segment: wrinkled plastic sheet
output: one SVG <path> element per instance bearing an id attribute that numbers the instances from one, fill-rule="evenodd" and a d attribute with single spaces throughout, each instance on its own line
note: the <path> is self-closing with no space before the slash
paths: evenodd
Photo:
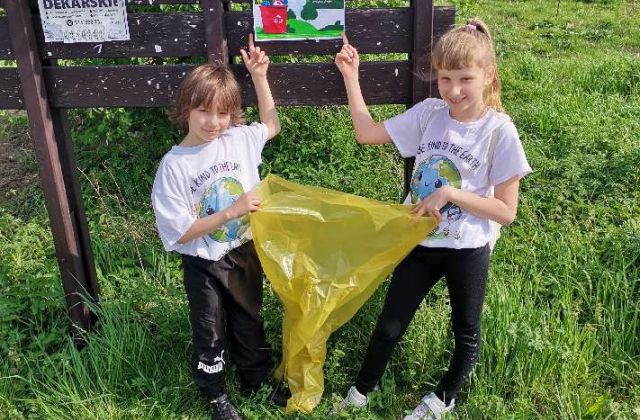
<path id="1" fill-rule="evenodd" d="M 284 306 L 283 331 L 283 357 L 275 376 L 287 379 L 292 395 L 286 407 L 287 414 L 296 411 L 308 413 L 319 403 L 324 389 L 323 366 L 326 356 L 326 343 L 331 333 L 348 321 L 367 300 L 398 263 L 436 226 L 435 219 L 410 215 L 410 206 L 386 203 L 323 188 L 297 184 L 269 174 L 255 190 L 261 198 L 260 209 L 250 215 L 254 242 L 265 273 Z"/>

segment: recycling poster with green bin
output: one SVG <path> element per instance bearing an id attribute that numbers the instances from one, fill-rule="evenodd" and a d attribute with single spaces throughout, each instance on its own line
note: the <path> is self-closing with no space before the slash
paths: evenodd
<path id="1" fill-rule="evenodd" d="M 256 41 L 291 40 L 326 39 L 341 38 L 341 34 L 345 29 L 345 0 L 254 0 L 253 5 L 254 29 Z"/>

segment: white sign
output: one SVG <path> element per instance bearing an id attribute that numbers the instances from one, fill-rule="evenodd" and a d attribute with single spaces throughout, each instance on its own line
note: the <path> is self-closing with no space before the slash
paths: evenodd
<path id="1" fill-rule="evenodd" d="M 338 39 L 345 30 L 345 0 L 252 0 L 253 4 L 254 30 L 256 41 Z"/>
<path id="2" fill-rule="evenodd" d="M 45 42 L 62 42 L 66 43 L 87 42 L 123 41 L 130 40 L 126 8 L 126 0 L 38 0 Z"/>

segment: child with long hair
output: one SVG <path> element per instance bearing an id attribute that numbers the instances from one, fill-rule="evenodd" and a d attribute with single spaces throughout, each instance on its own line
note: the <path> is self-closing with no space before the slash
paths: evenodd
<path id="1" fill-rule="evenodd" d="M 175 105 L 170 115 L 171 119 L 186 132 L 186 136 L 163 157 L 156 174 L 152 192 L 152 201 L 158 230 L 165 249 L 182 255 L 185 289 L 188 301 L 192 333 L 192 349 L 191 368 L 194 383 L 209 402 L 212 418 L 216 420 L 239 420 L 241 416 L 227 397 L 225 383 L 226 365 L 230 356 L 237 368 L 241 392 L 249 394 L 259 389 L 269 376 L 269 353 L 260 312 L 262 304 L 262 270 L 252 240 L 248 214 L 259 209 L 260 200 L 252 190 L 260 181 L 258 167 L 261 162 L 261 152 L 267 141 L 280 133 L 280 122 L 267 79 L 269 58 L 249 37 L 249 51 L 241 50 L 241 55 L 255 87 L 258 104 L 260 123 L 244 125 L 240 87 L 228 66 L 206 64 L 197 67 L 186 76 L 177 91 Z"/>
<path id="2" fill-rule="evenodd" d="M 438 88 L 442 99 L 428 98 L 397 116 L 378 124 L 371 118 L 363 98 L 358 80 L 359 54 L 344 36 L 344 45 L 334 60 L 344 79 L 356 138 L 359 144 L 378 144 L 393 143 L 403 157 L 416 157 L 410 189 L 404 203 L 414 205 L 413 211 L 417 216 L 428 215 L 440 221 L 438 227 L 401 262 L 394 272 L 386 297 L 358 377 L 341 404 L 341 408 L 366 406 L 367 396 L 378 384 L 395 347 L 405 332 L 424 298 L 435 284 L 444 276 L 450 299 L 452 328 L 455 344 L 448 369 L 433 391 L 427 394 L 407 419 L 439 419 L 454 408 L 455 399 L 479 356 L 481 339 L 481 317 L 489 266 L 490 244 L 496 233 L 491 224 L 510 225 L 516 217 L 520 179 L 531 172 L 515 126 L 503 111 L 500 98 L 500 86 L 493 40 L 486 24 L 479 19 L 472 19 L 463 25 L 452 28 L 434 45 L 431 62 L 437 73 Z"/>

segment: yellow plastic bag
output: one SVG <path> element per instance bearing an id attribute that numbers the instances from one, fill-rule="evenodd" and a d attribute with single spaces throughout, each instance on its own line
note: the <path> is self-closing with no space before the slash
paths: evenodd
<path id="1" fill-rule="evenodd" d="M 394 268 L 436 225 L 435 219 L 410 215 L 410 206 L 393 205 L 336 191 L 293 183 L 269 174 L 256 189 L 261 201 L 260 210 L 251 214 L 251 226 L 257 251 L 266 275 L 285 307 L 283 323 L 283 358 L 275 376 L 287 378 L 292 395 L 287 404 L 286 413 L 297 411 L 308 413 L 319 403 L 323 392 L 323 366 L 326 355 L 326 342 L 330 334 L 350 319 Z"/>

